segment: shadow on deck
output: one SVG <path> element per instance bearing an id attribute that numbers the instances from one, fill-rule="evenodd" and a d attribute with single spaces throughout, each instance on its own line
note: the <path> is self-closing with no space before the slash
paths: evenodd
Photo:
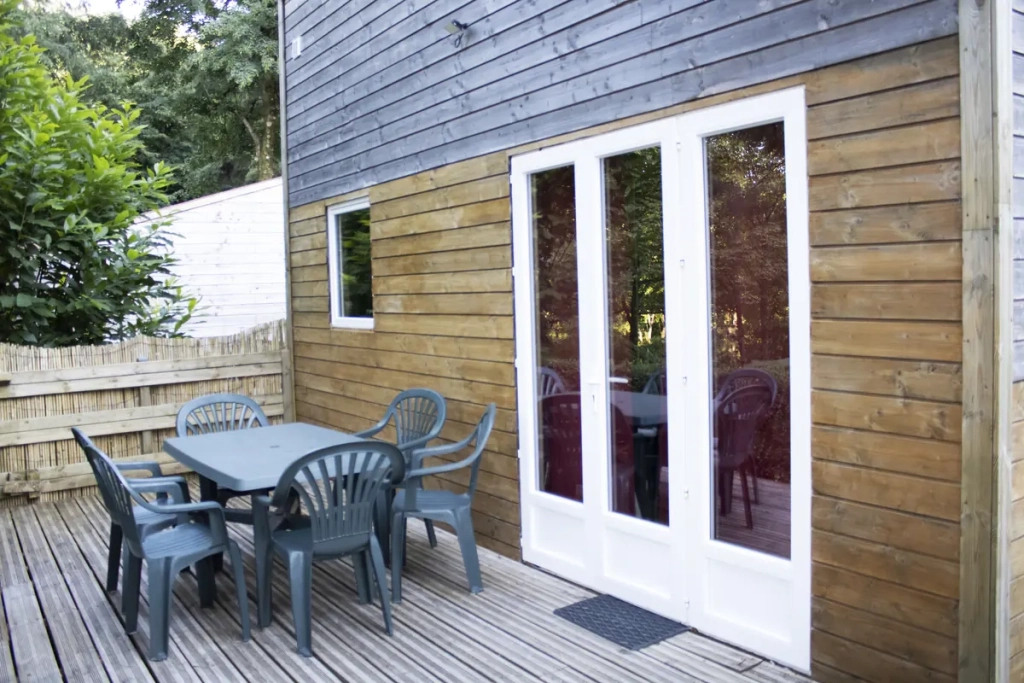
<path id="1" fill-rule="evenodd" d="M 0 511 L 0 577 L 5 618 L 0 620 L 0 681 L 203 681 L 334 681 L 385 682 L 569 681 L 785 683 L 808 680 L 781 667 L 692 632 L 637 652 L 625 651 L 552 615 L 554 609 L 593 595 L 587 590 L 480 548 L 485 591 L 473 597 L 465 588 L 461 560 L 454 537 L 438 529 L 439 548 L 430 550 L 421 524 L 411 523 L 404 600 L 395 610 L 395 637 L 385 636 L 377 605 L 358 605 L 351 566 L 338 560 L 314 565 L 313 658 L 301 658 L 295 652 L 285 568 L 275 572 L 274 623 L 263 631 L 254 627 L 252 642 L 241 643 L 232 586 L 226 574 L 218 575 L 218 599 L 213 609 L 200 609 L 195 578 L 187 572 L 179 576 L 173 600 L 169 660 L 152 664 L 142 655 L 148 647 L 145 572 L 139 634 L 125 637 L 119 617 L 120 596 L 103 591 L 106 562 L 107 517 L 97 498 L 50 503 Z M 256 591 L 250 529 L 229 524 L 242 549 L 251 601 Z"/>

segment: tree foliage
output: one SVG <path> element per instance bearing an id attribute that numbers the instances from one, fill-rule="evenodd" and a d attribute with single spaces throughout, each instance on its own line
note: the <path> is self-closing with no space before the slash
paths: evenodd
<path id="1" fill-rule="evenodd" d="M 172 201 L 182 201 L 277 176 L 280 166 L 276 4 L 271 0 L 146 0 L 141 17 L 128 23 L 121 15 L 82 16 L 55 5 L 39 4 L 24 8 L 26 30 L 32 32 L 47 51 L 44 58 L 52 73 L 79 79 L 87 76 L 92 86 L 82 97 L 112 107 L 123 101 L 133 101 L 141 110 L 143 155 L 138 161 L 149 166 L 160 159 L 178 169 L 168 193 Z"/>
<path id="2" fill-rule="evenodd" d="M 0 156 L 0 340 L 51 346 L 100 343 L 141 334 L 174 334 L 196 303 L 185 298 L 169 276 L 169 238 L 159 225 L 139 230 L 135 225 L 136 218 L 167 203 L 164 191 L 171 179 L 168 166 L 159 163 L 144 169 L 135 162 L 144 150 L 140 139 L 139 110 L 128 104 L 112 107 L 84 102 L 85 80 L 53 79 L 42 62 L 43 52 L 31 36 L 17 37 L 14 0 L 0 0 L 0 138 L 4 143 Z"/>

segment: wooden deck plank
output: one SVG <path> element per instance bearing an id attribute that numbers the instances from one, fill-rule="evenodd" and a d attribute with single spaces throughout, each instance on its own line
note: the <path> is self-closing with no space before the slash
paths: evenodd
<path id="1" fill-rule="evenodd" d="M 169 660 L 158 663 L 147 662 L 147 601 L 140 600 L 140 632 L 133 638 L 125 637 L 117 612 L 120 594 L 106 595 L 102 585 L 106 570 L 106 515 L 97 499 L 81 499 L 20 509 L 0 520 L 0 572 L 5 578 L 5 601 L 9 588 L 44 602 L 35 604 L 44 637 L 38 640 L 39 654 L 52 658 L 52 674 L 28 680 L 61 680 L 53 650 L 71 643 L 53 645 L 46 635 L 43 617 L 68 621 L 64 612 L 55 611 L 44 591 L 55 590 L 67 601 L 89 638 L 87 655 L 105 667 L 90 680 L 144 681 L 283 680 L 341 680 L 363 683 L 518 681 L 638 683 L 663 680 L 684 683 L 798 683 L 809 679 L 691 631 L 640 652 L 628 652 L 553 615 L 553 609 L 593 595 L 590 591 L 481 548 L 480 556 L 486 591 L 474 596 L 466 589 L 460 550 L 452 534 L 438 530 L 439 548 L 430 550 L 421 524 L 410 524 L 408 568 L 404 576 L 404 602 L 393 606 L 395 637 L 384 635 L 379 603 L 358 605 L 350 562 L 318 562 L 314 569 L 313 632 L 314 658 L 304 658 L 296 654 L 286 569 L 278 564 L 272 588 L 277 611 L 268 629 L 253 629 L 253 642 L 243 644 L 238 637 L 239 618 L 232 579 L 225 572 L 217 575 L 218 591 L 214 609 L 199 609 L 195 577 L 184 572 L 174 590 Z M 229 524 L 232 534 L 240 543 L 253 618 L 255 581 L 251 529 Z M 0 660 L 0 681 L 12 680 L 13 670 L 5 680 Z"/>
<path id="2" fill-rule="evenodd" d="M 476 681 L 482 677 L 493 680 L 500 678 L 512 667 L 510 662 L 493 656 L 477 647 L 478 642 L 467 641 L 466 636 L 425 609 L 401 610 L 396 608 L 392 611 L 395 622 L 394 644 L 402 649 L 411 651 L 432 663 L 431 669 L 445 671 L 445 681 Z M 372 605 L 360 605 L 356 603 L 354 575 L 348 562 L 322 562 L 314 564 L 314 593 L 333 605 L 341 607 L 352 619 L 364 622 L 373 633 L 381 630 L 379 602 Z M 252 552 L 251 539 L 242 532 L 235 537 L 247 553 Z M 283 584 L 288 571 L 279 561 L 275 569 L 275 579 Z M 542 680 L 538 676 L 521 669 L 517 674 L 517 680 Z M 277 606 L 278 616 L 288 619 L 287 604 Z M 555 669 L 563 665 L 556 661 L 550 668 Z"/>
<path id="3" fill-rule="evenodd" d="M 524 583 L 512 572 L 514 567 L 533 572 L 524 565 L 494 561 L 498 556 L 485 557 L 481 552 L 481 568 L 484 578 L 485 590 L 471 599 L 488 603 L 486 615 L 508 619 L 519 612 L 536 636 L 556 643 L 566 650 L 563 657 L 574 651 L 587 651 L 604 660 L 604 666 L 622 667 L 622 672 L 631 676 L 639 676 L 641 680 L 679 680 L 681 672 L 665 663 L 647 658 L 640 653 L 623 651 L 617 646 L 554 615 L 553 610 L 594 594 L 560 581 L 562 591 L 550 593 L 543 584 L 546 575 L 537 571 L 539 582 L 529 581 L 529 590 L 523 590 Z M 464 571 L 455 538 L 448 533 L 438 537 L 438 549 L 431 550 L 419 536 L 418 525 L 411 525 L 414 533 L 410 535 L 409 572 L 414 581 L 421 583 L 425 580 L 424 573 L 432 573 L 464 593 Z M 412 543 L 413 538 L 421 542 Z"/>
<path id="4" fill-rule="evenodd" d="M 24 564 L 13 521 L 8 511 L 4 511 L 0 517 L 0 552 L 4 557 L 2 567 L 2 600 L 11 641 L 11 646 L 16 672 L 16 679 L 20 681 L 58 681 L 62 679 L 56 657 L 51 647 L 48 630 L 32 583 Z"/>
<path id="5" fill-rule="evenodd" d="M 72 597 L 92 638 L 93 643 L 111 679 L 121 681 L 153 681 L 154 679 L 144 658 L 123 634 L 123 625 L 111 607 L 102 585 L 89 568 L 53 504 L 35 505 L 34 510 L 59 568 L 65 579 Z M 158 672 L 174 665 L 168 662 L 152 664 Z"/>
<path id="6" fill-rule="evenodd" d="M 92 639 L 65 582 L 60 570 L 53 559 L 33 510 L 27 505 L 12 510 L 12 517 L 26 563 L 55 647 L 65 680 L 90 683 L 107 679 L 104 665 L 93 646 Z"/>

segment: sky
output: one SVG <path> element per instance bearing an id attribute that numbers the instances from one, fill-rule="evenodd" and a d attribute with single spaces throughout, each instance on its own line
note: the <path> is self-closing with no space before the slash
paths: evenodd
<path id="1" fill-rule="evenodd" d="M 141 0 L 123 0 L 119 9 L 117 0 L 81 0 L 86 13 L 93 15 L 98 15 L 119 12 L 130 20 L 136 18 L 140 12 L 143 6 Z M 73 1 L 71 4 L 78 4 Z"/>

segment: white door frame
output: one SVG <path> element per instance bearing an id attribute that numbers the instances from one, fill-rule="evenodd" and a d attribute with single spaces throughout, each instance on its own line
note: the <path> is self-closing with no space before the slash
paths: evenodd
<path id="1" fill-rule="evenodd" d="M 810 669 L 810 300 L 806 131 L 804 91 L 799 87 L 720 105 L 513 157 L 511 174 L 522 535 L 523 559 L 599 591 L 608 592 L 795 667 Z M 790 325 L 791 475 L 791 558 L 787 560 L 712 539 L 714 501 L 710 448 L 692 444 L 710 444 L 710 334 L 708 300 L 708 244 L 703 140 L 706 136 L 783 120 L 785 128 Z M 666 331 L 669 344 L 667 381 L 669 414 L 684 417 L 669 433 L 671 458 L 686 457 L 669 468 L 670 526 L 664 526 L 610 512 L 607 446 L 599 441 L 608 434 L 607 338 L 604 319 L 584 320 L 583 311 L 605 310 L 606 268 L 592 257 L 604 250 L 601 158 L 659 144 L 662 148 L 663 219 L 665 229 Z M 581 400 L 601 409 L 583 411 L 584 453 L 602 453 L 600 457 L 583 457 L 583 504 L 540 491 L 536 457 L 537 413 L 537 361 L 530 174 L 567 165 L 575 166 L 580 323 Z M 632 565 L 620 557 L 634 538 L 638 553 L 664 551 L 662 565 L 648 572 L 650 562 Z M 683 329 L 708 331 L 706 335 L 685 335 Z M 634 571 L 643 581 L 629 581 Z"/>

